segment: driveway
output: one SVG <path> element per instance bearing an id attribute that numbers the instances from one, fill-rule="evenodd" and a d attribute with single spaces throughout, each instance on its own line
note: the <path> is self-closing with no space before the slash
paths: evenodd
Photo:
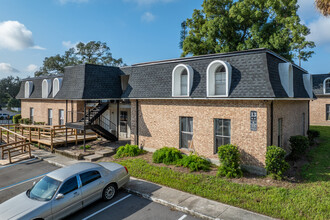
<path id="1" fill-rule="evenodd" d="M 126 192 L 124 190 L 120 190 L 115 198 L 108 202 L 100 201 L 96 202 L 66 218 L 67 219 L 115 219 L 133 219 L 139 220 L 152 219 L 163 220 L 167 219 L 186 220 L 198 219 L 178 211 L 176 211 L 162 205 Z M 50 164 L 49 163 L 39 159 L 34 158 L 22 162 L 6 166 L 0 166 L 0 203 L 5 201 L 32 187 L 34 181 L 38 180 L 51 171 L 58 169 L 58 167 Z"/>

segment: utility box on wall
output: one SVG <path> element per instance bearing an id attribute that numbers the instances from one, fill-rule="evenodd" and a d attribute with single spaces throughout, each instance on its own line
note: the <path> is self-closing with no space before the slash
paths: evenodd
<path id="1" fill-rule="evenodd" d="M 250 127 L 251 131 L 257 131 L 257 111 L 251 111 L 250 114 Z"/>

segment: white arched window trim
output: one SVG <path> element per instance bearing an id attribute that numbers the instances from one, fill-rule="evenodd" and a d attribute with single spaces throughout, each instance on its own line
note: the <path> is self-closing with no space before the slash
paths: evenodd
<path id="1" fill-rule="evenodd" d="M 53 97 L 55 97 L 57 93 L 58 93 L 62 85 L 62 78 L 55 78 L 53 81 Z"/>
<path id="2" fill-rule="evenodd" d="M 210 63 L 207 68 L 206 76 L 207 86 L 206 84 L 207 93 L 207 97 L 228 97 L 229 95 L 230 88 L 231 84 L 232 72 L 232 68 L 230 64 L 228 62 L 220 60 L 215 60 Z M 226 87 L 225 91 L 226 91 L 224 95 L 216 95 L 215 90 L 215 72 L 220 65 L 221 67 L 221 65 L 225 67 L 226 73 L 226 84 L 225 82 Z"/>
<path id="3" fill-rule="evenodd" d="M 172 96 L 175 97 L 189 97 L 190 95 L 193 83 L 194 72 L 192 68 L 188 65 L 183 64 L 179 64 L 173 69 L 172 74 Z M 187 71 L 187 95 L 181 95 L 181 75 L 184 69 L 185 70 Z"/>
<path id="4" fill-rule="evenodd" d="M 326 81 L 329 80 L 330 80 L 330 77 L 326 78 L 323 82 L 323 93 L 326 94 L 330 94 L 330 93 L 327 93 L 326 90 Z"/>
<path id="5" fill-rule="evenodd" d="M 42 82 L 42 98 L 48 98 L 49 95 L 51 91 L 51 80 L 49 79 L 44 79 Z"/>
<path id="6" fill-rule="evenodd" d="M 32 93 L 33 87 L 33 82 L 31 81 L 26 81 L 25 84 L 24 98 L 29 98 Z"/>
<path id="7" fill-rule="evenodd" d="M 293 67 L 291 63 L 279 63 L 278 69 L 279 67 L 279 72 L 281 83 L 284 89 L 289 97 L 294 97 L 293 79 Z"/>

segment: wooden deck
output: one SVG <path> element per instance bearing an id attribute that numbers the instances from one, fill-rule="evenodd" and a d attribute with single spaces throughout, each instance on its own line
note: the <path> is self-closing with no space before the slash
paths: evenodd
<path id="1" fill-rule="evenodd" d="M 49 138 L 44 138 L 38 139 L 38 137 L 36 137 L 32 136 L 32 142 L 49 146 L 51 146 L 51 139 Z M 75 136 L 68 136 L 67 139 L 67 143 L 80 143 L 84 141 L 84 135 L 77 135 L 77 139 Z M 61 136 L 53 138 L 53 144 L 54 146 L 59 145 L 65 145 L 66 143 L 66 137 L 64 136 Z M 86 137 L 86 141 L 96 140 L 97 139 L 97 135 L 93 134 L 87 134 Z"/>

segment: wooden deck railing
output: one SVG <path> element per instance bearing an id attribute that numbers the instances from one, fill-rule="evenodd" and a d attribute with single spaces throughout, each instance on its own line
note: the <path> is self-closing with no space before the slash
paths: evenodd
<path id="1" fill-rule="evenodd" d="M 30 158 L 31 158 L 31 142 L 24 136 L 17 133 L 17 125 L 1 125 L 0 128 L 0 143 L 4 142 L 7 144 L 0 145 L 1 153 L 1 159 L 3 159 L 6 154 L 8 155 L 9 163 L 12 163 L 12 157 L 14 157 L 18 156 L 22 154 L 28 153 Z M 20 152 L 14 155 L 12 154 L 16 152 Z"/>

